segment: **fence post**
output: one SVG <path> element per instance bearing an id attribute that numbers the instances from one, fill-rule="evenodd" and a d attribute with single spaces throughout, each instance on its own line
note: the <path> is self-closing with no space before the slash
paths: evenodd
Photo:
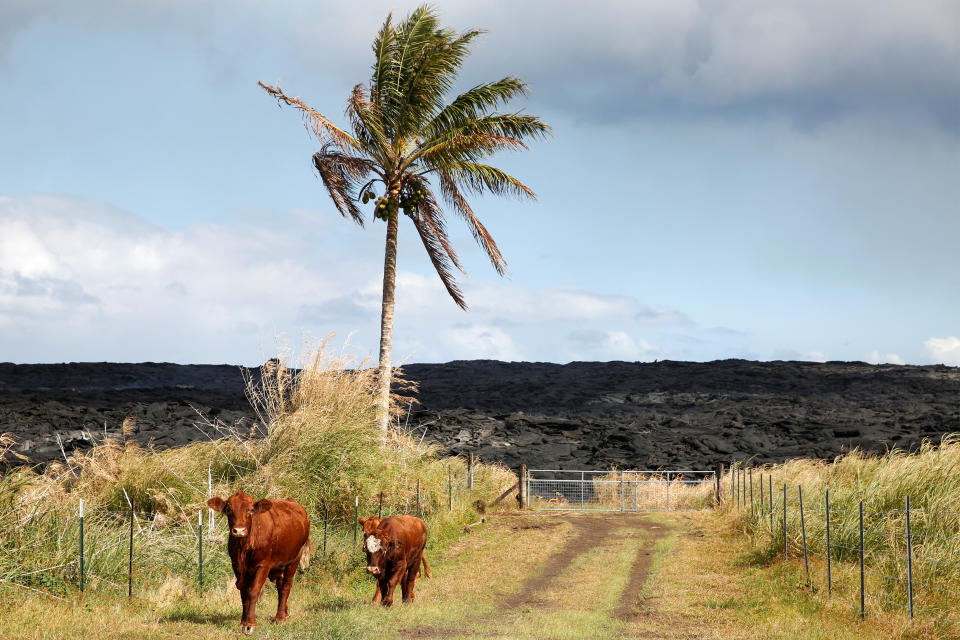
<path id="1" fill-rule="evenodd" d="M 84 558 L 84 508 L 83 499 L 81 498 L 79 502 L 79 559 L 80 581 L 80 589 L 82 593 L 85 589 Z"/>
<path id="2" fill-rule="evenodd" d="M 827 489 L 825 493 L 826 536 L 826 548 L 827 570 L 828 596 L 832 595 L 832 554 L 831 541 L 830 518 L 830 508 L 829 489 Z"/>
<path id="3" fill-rule="evenodd" d="M 620 475 L 620 486 L 621 502 L 621 506 L 620 510 L 622 513 L 625 509 L 625 493 L 624 476 L 624 472 L 621 468 L 619 475 Z M 668 488 L 669 491 L 669 485 Z"/>
<path id="4" fill-rule="evenodd" d="M 787 488 L 785 482 L 783 485 L 783 530 L 784 552 L 784 562 L 787 562 L 788 558 L 788 550 L 787 527 Z"/>
<path id="5" fill-rule="evenodd" d="M 359 499 L 358 494 L 355 498 L 355 519 L 353 529 L 353 541 L 355 545 L 357 541 L 357 533 L 359 513 L 359 509 L 358 505 L 359 503 Z"/>
<path id="6" fill-rule="evenodd" d="M 764 485 L 762 475 L 762 471 L 759 475 L 759 508 L 758 513 L 761 526 L 762 525 L 764 512 Z"/>
<path id="7" fill-rule="evenodd" d="M 584 471 L 581 471 L 580 494 L 580 502 L 581 510 L 585 509 L 584 508 L 585 494 L 585 475 Z"/>
<path id="8" fill-rule="evenodd" d="M 452 473 L 451 468 L 448 464 L 448 511 L 452 511 Z"/>
<path id="9" fill-rule="evenodd" d="M 670 487 L 671 481 L 670 477 L 670 473 L 668 470 L 666 477 L 666 508 L 669 512 L 670 508 Z"/>
<path id="10" fill-rule="evenodd" d="M 862 620 L 867 617 L 867 613 L 866 592 L 864 588 L 863 569 L 863 499 L 860 502 L 860 619 Z"/>
<path id="11" fill-rule="evenodd" d="M 382 490 L 379 494 L 378 514 L 377 517 L 381 519 L 382 514 L 383 494 Z"/>
<path id="12" fill-rule="evenodd" d="M 774 526 L 773 524 L 774 520 L 774 511 L 772 493 L 772 474 L 768 474 L 768 490 L 770 501 L 770 515 L 769 513 L 770 522 L 771 536 L 773 536 Z"/>
<path id="13" fill-rule="evenodd" d="M 474 483 L 474 455 L 472 451 L 468 455 L 467 489 L 472 491 Z"/>
<path id="14" fill-rule="evenodd" d="M 198 586 L 200 591 L 202 591 L 203 583 L 203 547 L 202 543 L 203 521 L 202 509 L 198 511 Z"/>
<path id="15" fill-rule="evenodd" d="M 731 479 L 730 477 L 731 499 L 731 505 L 735 504 L 735 485 L 736 487 L 735 474 L 736 464 L 732 460 L 730 467 L 730 471 Z"/>
<path id="16" fill-rule="evenodd" d="M 423 514 L 421 507 L 421 482 L 419 478 L 417 479 L 416 498 L 416 509 L 422 518 Z"/>
<path id="17" fill-rule="evenodd" d="M 912 545 L 910 515 L 910 498 L 908 494 L 905 499 L 906 531 L 907 559 L 908 585 L 909 615 L 912 620 L 914 616 L 913 595 L 912 564 Z"/>
<path id="18" fill-rule="evenodd" d="M 323 504 L 323 553 L 326 557 L 327 549 L 327 538 L 328 516 L 328 508 L 325 502 Z"/>
<path id="19" fill-rule="evenodd" d="M 751 516 L 752 518 L 755 512 L 754 491 L 754 483 L 752 477 L 752 466 L 749 469 L 749 487 L 750 507 Z"/>
<path id="20" fill-rule="evenodd" d="M 714 503 L 718 508 L 721 504 L 723 496 L 722 487 L 722 478 L 724 470 L 724 466 L 723 463 L 716 463 L 714 471 L 715 477 Z"/>
<path id="21" fill-rule="evenodd" d="M 798 494 L 801 522 L 801 529 L 803 548 L 806 583 L 809 588 L 810 584 L 808 557 L 805 530 L 805 523 L 802 494 L 802 487 L 798 484 Z"/>
<path id="22" fill-rule="evenodd" d="M 130 514 L 129 541 L 128 581 L 128 599 L 132 597 L 133 555 L 134 523 L 134 510 L 131 505 Z"/>
<path id="23" fill-rule="evenodd" d="M 519 492 L 520 502 L 520 509 L 522 510 L 527 508 L 529 500 L 529 496 L 527 495 L 528 485 L 527 475 L 528 475 L 526 464 L 521 464 L 518 492 Z"/>

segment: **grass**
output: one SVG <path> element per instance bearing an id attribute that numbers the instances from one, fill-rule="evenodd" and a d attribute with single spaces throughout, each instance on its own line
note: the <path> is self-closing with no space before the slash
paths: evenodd
<path id="1" fill-rule="evenodd" d="M 312 538 L 316 549 L 322 548 L 322 513 L 327 513 L 329 530 L 328 554 L 318 560 L 320 573 L 336 581 L 359 571 L 363 561 L 354 551 L 352 527 L 356 500 L 363 515 L 375 514 L 382 506 L 383 514 L 419 512 L 440 544 L 448 542 L 464 524 L 478 519 L 477 510 L 517 480 L 511 472 L 497 465 L 475 465 L 473 492 L 464 490 L 466 462 L 459 458 L 441 458 L 434 447 L 424 445 L 398 428 L 385 435 L 374 427 L 376 370 L 359 366 L 343 354 L 332 354 L 325 343 L 309 348 L 294 368 L 290 355 L 267 363 L 256 380 L 248 376 L 248 395 L 259 419 L 251 430 L 241 433 L 236 426 L 201 420 L 200 427 L 210 435 L 207 441 L 161 451 L 141 448 L 129 440 L 107 439 L 40 474 L 21 467 L 0 477 L 0 589 L 41 591 L 56 597 L 72 596 L 79 585 L 79 502 L 84 500 L 84 558 L 87 590 L 115 595 L 125 591 L 131 503 L 135 511 L 134 534 L 136 588 L 140 591 L 166 584 L 196 584 L 198 517 L 204 520 L 204 582 L 212 586 L 231 576 L 228 559 L 217 551 L 223 541 L 226 525 L 218 518 L 212 531 L 207 525 L 208 478 L 212 480 L 212 494 L 226 497 L 241 488 L 258 498 L 293 498 L 305 506 L 313 521 Z M 124 435 L 136 427 L 126 420 Z"/>
<path id="2" fill-rule="evenodd" d="M 960 441 L 949 435 L 937 447 L 928 442 L 912 453 L 894 450 L 883 456 L 867 456 L 855 451 L 830 463 L 810 460 L 793 460 L 783 464 L 752 469 L 754 488 L 751 508 L 749 473 L 741 482 L 746 492 L 746 505 L 729 499 L 730 475 L 725 478 L 728 512 L 746 533 L 759 561 L 770 561 L 784 554 L 784 485 L 786 489 L 786 537 L 790 557 L 802 563 L 803 533 L 805 528 L 812 589 L 826 592 L 826 491 L 830 497 L 831 556 L 834 592 L 859 605 L 860 504 L 862 500 L 867 613 L 906 618 L 908 605 L 907 578 L 908 574 L 905 499 L 911 497 L 911 553 L 916 617 L 933 622 L 942 617 L 960 621 L 960 535 Z M 803 524 L 800 518 L 798 487 L 802 487 L 804 506 Z M 766 486 L 761 501 L 760 477 Z M 774 488 L 772 506 L 769 487 L 771 479 Z"/>

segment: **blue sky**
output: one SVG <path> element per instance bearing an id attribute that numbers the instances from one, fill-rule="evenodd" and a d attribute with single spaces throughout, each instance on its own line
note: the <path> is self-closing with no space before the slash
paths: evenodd
<path id="1" fill-rule="evenodd" d="M 960 74 L 960 4 L 946 0 L 882 3 L 859 1 L 664 0 L 594 3 L 443 2 L 436 5 L 449 26 L 489 28 L 463 69 L 463 88 L 514 73 L 531 82 L 532 94 L 517 105 L 553 125 L 554 138 L 498 160 L 538 192 L 537 203 L 481 198 L 473 204 L 509 260 L 510 278 L 498 278 L 456 219 L 449 224 L 469 275 L 462 282 L 471 311 L 463 313 L 447 298 L 411 228 L 401 228 L 395 356 L 407 362 L 476 358 L 556 361 L 750 358 L 960 364 Z M 404 15 L 415 3 L 232 2 L 11 0 L 0 10 L 0 361 L 37 362 L 88 360 L 255 363 L 273 355 L 278 334 L 293 342 L 333 332 L 361 358 L 377 354 L 383 225 L 354 226 L 336 214 L 308 160 L 316 145 L 294 112 L 278 107 L 255 83 L 276 83 L 339 122 L 349 88 L 368 79 L 372 35 L 389 10 Z"/>

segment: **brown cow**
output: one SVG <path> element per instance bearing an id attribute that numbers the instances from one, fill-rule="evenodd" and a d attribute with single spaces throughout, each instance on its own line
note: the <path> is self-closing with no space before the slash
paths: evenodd
<path id="1" fill-rule="evenodd" d="M 377 586 L 372 602 L 388 606 L 392 605 L 395 587 L 400 583 L 403 602 L 415 600 L 414 585 L 422 562 L 425 575 L 431 577 L 430 568 L 423 554 L 426 543 L 426 527 L 422 520 L 414 516 L 400 515 L 382 519 L 374 518 L 358 520 L 364 531 L 364 547 L 367 557 L 367 572 L 377 577 Z"/>
<path id="2" fill-rule="evenodd" d="M 288 618 L 287 601 L 298 566 L 307 567 L 312 549 L 309 537 L 310 522 L 304 507 L 291 499 L 256 501 L 241 490 L 225 501 L 217 496 L 206 501 L 210 508 L 227 516 L 229 527 L 228 551 L 236 578 L 236 585 L 241 595 L 242 605 L 241 632 L 251 634 L 256 628 L 256 607 L 265 581 L 269 578 L 276 586 L 278 593 L 278 610 L 272 622 L 279 622 Z"/>

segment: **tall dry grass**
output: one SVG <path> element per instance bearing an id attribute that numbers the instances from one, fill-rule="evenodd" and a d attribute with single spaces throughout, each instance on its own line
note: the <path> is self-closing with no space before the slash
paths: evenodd
<path id="1" fill-rule="evenodd" d="M 938 445 L 926 441 L 913 453 L 895 449 L 879 457 L 856 451 L 830 462 L 800 459 L 753 469 L 753 502 L 751 506 L 749 480 L 744 483 L 747 504 L 741 507 L 730 497 L 731 473 L 725 477 L 727 508 L 732 511 L 768 558 L 784 554 L 783 499 L 786 486 L 786 520 L 787 546 L 795 557 L 801 556 L 805 528 L 809 557 L 817 565 L 815 585 L 823 589 L 826 554 L 826 493 L 829 489 L 831 552 L 835 581 L 859 591 L 860 502 L 863 501 L 865 568 L 870 605 L 893 609 L 907 607 L 907 548 L 905 498 L 910 496 L 911 549 L 915 607 L 939 616 L 948 614 L 960 624 L 960 535 L 960 438 L 955 435 L 944 437 Z M 798 486 L 802 488 L 805 515 L 801 524 Z M 761 498 L 760 477 L 764 484 Z"/>
<path id="2" fill-rule="evenodd" d="M 387 435 L 375 428 L 376 371 L 330 349 L 326 342 L 306 347 L 299 361 L 288 352 L 264 365 L 257 375 L 247 374 L 247 393 L 258 419 L 252 430 L 200 418 L 198 426 L 209 434 L 209 440 L 162 451 L 140 447 L 128 439 L 105 439 L 87 452 L 77 453 L 40 473 L 22 467 L 0 477 L 0 585 L 18 585 L 59 594 L 78 583 L 79 499 L 85 501 L 85 560 L 89 585 L 107 587 L 125 582 L 130 510 L 135 509 L 136 572 L 139 581 L 196 574 L 198 512 L 207 527 L 208 476 L 212 479 L 212 494 L 226 497 L 241 488 L 259 498 L 292 498 L 305 505 L 314 522 L 313 539 L 319 546 L 324 510 L 329 518 L 330 554 L 321 565 L 333 573 L 350 571 L 361 561 L 351 542 L 355 500 L 361 505 L 361 515 L 376 513 L 383 492 L 383 514 L 414 512 L 420 480 L 420 512 L 437 535 L 474 516 L 473 501 L 489 501 L 516 480 L 503 466 L 480 464 L 475 467 L 474 490 L 469 494 L 462 490 L 466 464 L 462 459 L 439 457 L 437 448 L 423 444 L 399 424 Z M 227 555 L 214 547 L 222 540 L 223 526 L 220 522 L 210 531 L 204 569 L 209 581 L 229 574 Z M 456 479 L 454 509 L 448 509 L 448 475 Z M 124 433 L 136 427 L 125 423 Z"/>

